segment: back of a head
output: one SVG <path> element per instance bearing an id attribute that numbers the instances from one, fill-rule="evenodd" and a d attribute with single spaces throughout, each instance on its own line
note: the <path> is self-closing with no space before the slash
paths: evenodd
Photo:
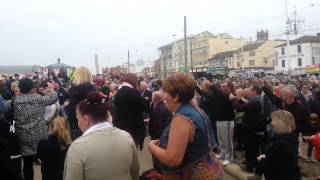
<path id="1" fill-rule="evenodd" d="M 24 94 L 29 93 L 32 88 L 34 87 L 35 83 L 29 78 L 24 78 L 20 80 L 18 86 L 20 90 L 21 93 Z"/>
<path id="2" fill-rule="evenodd" d="M 108 115 L 109 107 L 107 101 L 104 96 L 102 96 L 99 92 L 95 91 L 91 91 L 93 92 L 89 92 L 86 98 L 79 103 L 77 107 L 79 112 L 83 115 L 88 115 L 92 117 L 94 123 L 97 123 L 106 121 L 108 119 Z"/>
<path id="3" fill-rule="evenodd" d="M 164 80 L 163 85 L 163 90 L 167 92 L 173 97 L 179 96 L 179 100 L 182 104 L 186 104 L 190 102 L 193 99 L 197 85 L 195 81 L 193 79 L 182 73 L 177 72 L 168 77 L 168 78 Z"/>
<path id="4" fill-rule="evenodd" d="M 137 76 L 133 73 L 126 73 L 123 78 L 122 81 L 125 82 L 126 82 L 130 84 L 135 88 L 138 86 L 138 80 Z"/>
<path id="5" fill-rule="evenodd" d="M 298 92 L 297 88 L 293 85 L 291 84 L 290 84 L 283 86 L 281 89 L 281 95 L 288 95 L 296 97 L 298 93 Z"/>
<path id="6" fill-rule="evenodd" d="M 68 145 L 72 142 L 70 133 L 69 126 L 68 122 L 62 117 L 60 116 L 58 116 L 54 119 L 53 119 L 49 126 L 48 133 L 50 135 L 56 137 L 60 144 Z"/>
<path id="7" fill-rule="evenodd" d="M 163 98 L 163 93 L 160 91 L 154 91 L 152 94 L 152 102 L 155 103 L 161 102 Z"/>
<path id="8" fill-rule="evenodd" d="M 256 92 L 257 95 L 261 95 L 262 93 L 262 89 L 257 85 L 253 85 L 252 88 L 252 90 Z"/>
<path id="9" fill-rule="evenodd" d="M 277 134 L 287 134 L 293 132 L 296 128 L 296 127 L 295 123 L 294 118 L 290 112 L 283 110 L 278 110 L 280 111 L 276 111 L 271 114 L 272 123 L 271 123 Z"/>
<path id="10" fill-rule="evenodd" d="M 88 68 L 84 67 L 80 67 L 76 69 L 74 75 L 74 84 L 77 85 L 83 84 L 86 83 L 92 83 L 93 79 L 92 81 L 92 75 Z"/>

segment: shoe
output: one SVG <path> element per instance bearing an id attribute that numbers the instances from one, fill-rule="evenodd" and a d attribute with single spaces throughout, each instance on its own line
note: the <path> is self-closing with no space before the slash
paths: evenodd
<path id="1" fill-rule="evenodd" d="M 307 160 L 305 161 L 310 162 L 312 161 L 311 158 L 312 157 L 307 157 Z"/>
<path id="2" fill-rule="evenodd" d="M 227 165 L 231 164 L 231 161 L 227 160 L 224 160 L 222 163 L 223 166 L 227 166 Z"/>
<path id="3" fill-rule="evenodd" d="M 217 154 L 216 157 L 217 159 L 224 160 L 225 158 L 225 156 L 221 154 Z"/>

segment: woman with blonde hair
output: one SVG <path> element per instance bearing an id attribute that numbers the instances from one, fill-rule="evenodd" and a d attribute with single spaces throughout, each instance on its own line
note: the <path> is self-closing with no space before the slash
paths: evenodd
<path id="1" fill-rule="evenodd" d="M 41 166 L 42 180 L 62 180 L 63 178 L 64 161 L 68 148 L 72 141 L 70 136 L 69 125 L 67 121 L 63 117 L 58 116 L 53 120 L 49 126 L 48 133 L 48 138 L 40 141 L 38 145 L 38 149 L 37 152 L 39 157 L 41 161 Z"/>
<path id="2" fill-rule="evenodd" d="M 13 97 L 19 96 L 21 94 L 20 91 L 19 86 L 18 88 L 19 81 L 15 81 L 11 83 L 11 87 L 10 87 Z"/>
<path id="3" fill-rule="evenodd" d="M 277 179 L 281 179 L 300 180 L 301 178 L 300 169 L 298 165 L 298 152 L 299 142 L 294 132 L 296 128 L 295 122 L 293 117 L 291 113 L 285 110 L 281 110 L 272 113 L 271 116 L 272 120 L 271 124 L 274 130 L 275 134 L 271 141 L 270 147 L 267 148 L 265 155 L 261 155 L 257 158 L 259 162 L 260 161 L 263 168 L 264 174 L 266 180 Z"/>
<path id="4" fill-rule="evenodd" d="M 76 107 L 78 103 L 86 97 L 89 92 L 97 90 L 93 84 L 92 74 L 90 72 L 87 67 L 80 67 L 75 70 L 74 77 L 74 83 L 69 92 L 69 104 L 65 107 L 68 118 L 68 121 L 70 125 L 71 136 L 73 140 L 74 140 L 82 134 L 79 128 L 78 128 L 76 116 Z"/>

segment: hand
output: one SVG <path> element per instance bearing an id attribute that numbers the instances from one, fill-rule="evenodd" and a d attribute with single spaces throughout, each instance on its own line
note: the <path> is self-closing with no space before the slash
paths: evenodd
<path id="1" fill-rule="evenodd" d="M 230 92 L 229 99 L 232 100 L 238 98 L 235 96 L 231 93 Z"/>
<path id="2" fill-rule="evenodd" d="M 149 100 L 149 97 L 146 97 L 143 99 L 148 100 Z"/>
<path id="3" fill-rule="evenodd" d="M 65 101 L 63 105 L 64 106 L 68 106 L 69 105 L 69 101 Z"/>
<path id="4" fill-rule="evenodd" d="M 151 140 L 148 145 L 148 148 L 151 153 L 152 151 L 152 146 L 154 145 L 159 146 L 160 142 L 160 140 Z"/>
<path id="5" fill-rule="evenodd" d="M 310 118 L 314 119 L 319 117 L 318 116 L 316 113 L 311 113 L 310 116 Z"/>
<path id="6" fill-rule="evenodd" d="M 156 140 L 152 140 L 148 143 L 151 144 L 153 144 L 157 146 L 161 145 L 160 144 L 160 140 L 158 139 Z"/>
<path id="7" fill-rule="evenodd" d="M 263 154 L 257 157 L 258 162 L 259 161 L 261 161 L 261 160 L 266 158 L 267 157 Z"/>
<path id="8" fill-rule="evenodd" d="M 311 137 L 309 136 L 302 136 L 303 140 L 308 141 L 312 140 L 311 139 Z"/>

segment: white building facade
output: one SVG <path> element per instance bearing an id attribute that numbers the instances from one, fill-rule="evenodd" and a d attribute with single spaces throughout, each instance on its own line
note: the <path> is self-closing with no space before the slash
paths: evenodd
<path id="1" fill-rule="evenodd" d="M 276 53 L 275 64 L 275 70 L 278 72 L 282 72 L 287 73 L 291 68 L 293 75 L 297 74 L 305 74 L 306 70 L 309 66 L 316 65 L 320 64 L 320 36 L 319 34 L 316 36 L 303 36 L 297 39 L 290 41 L 289 51 L 289 55 L 290 57 L 288 59 L 288 50 L 286 44 L 283 44 L 275 47 L 274 49 Z"/>

